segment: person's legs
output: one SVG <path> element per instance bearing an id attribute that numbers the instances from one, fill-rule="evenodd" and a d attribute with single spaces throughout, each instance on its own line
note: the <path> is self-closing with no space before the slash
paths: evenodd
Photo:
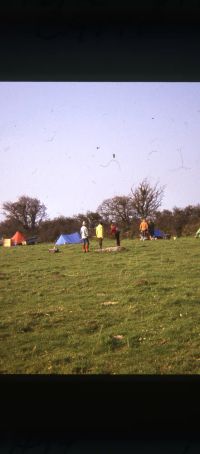
<path id="1" fill-rule="evenodd" d="M 116 240 L 117 247 L 118 246 L 120 246 L 120 232 L 116 232 L 115 236 Z"/>
<path id="2" fill-rule="evenodd" d="M 101 238 L 99 238 L 99 248 L 102 249 L 102 243 L 103 239 Z"/>
<path id="3" fill-rule="evenodd" d="M 84 252 L 86 252 L 86 246 L 85 239 L 83 239 L 82 250 Z"/>
<path id="4" fill-rule="evenodd" d="M 85 248 L 86 252 L 89 252 L 89 242 L 88 238 L 86 239 Z"/>

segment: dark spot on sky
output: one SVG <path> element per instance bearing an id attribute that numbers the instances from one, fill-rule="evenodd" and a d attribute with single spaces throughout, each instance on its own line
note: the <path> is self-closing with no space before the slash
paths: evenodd
<path id="1" fill-rule="evenodd" d="M 33 176 L 37 171 L 37 169 L 33 169 L 35 170 L 33 171 L 32 174 Z"/>
<path id="2" fill-rule="evenodd" d="M 153 150 L 149 152 L 148 155 L 151 155 L 153 153 L 157 153 L 159 151 L 155 150 Z"/>

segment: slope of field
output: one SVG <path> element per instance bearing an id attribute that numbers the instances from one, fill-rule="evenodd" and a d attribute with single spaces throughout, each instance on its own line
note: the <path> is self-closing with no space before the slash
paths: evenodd
<path id="1" fill-rule="evenodd" d="M 59 247 L 60 253 L 52 254 L 47 251 L 52 245 L 45 244 L 7 248 L 0 247 L 0 256 L 1 265 L 0 274 L 0 373 L 41 374 L 200 374 L 200 288 L 199 284 L 200 266 L 200 241 L 194 238 L 176 239 L 152 241 L 125 240 L 121 243 L 128 250 L 114 253 L 96 253 L 97 243 L 93 240 L 88 254 L 81 253 L 81 245 L 68 245 Z M 106 239 L 103 246 L 114 246 L 114 242 Z"/>

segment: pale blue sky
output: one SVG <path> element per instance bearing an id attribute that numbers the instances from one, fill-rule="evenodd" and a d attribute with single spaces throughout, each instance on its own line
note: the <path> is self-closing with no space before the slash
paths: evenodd
<path id="1" fill-rule="evenodd" d="M 88 211 L 95 211 L 104 199 L 119 195 L 127 195 L 146 177 L 153 186 L 157 181 L 161 185 L 166 185 L 165 194 L 161 209 L 171 209 L 175 206 L 182 207 L 191 204 L 195 205 L 200 203 L 200 188 L 199 184 L 200 166 L 200 83 L 49 83 L 34 82 L 8 83 L 0 83 L 0 156 L 1 168 L 0 191 L 0 204 L 6 201 L 16 201 L 19 196 L 26 195 L 39 198 L 46 206 L 49 219 L 60 215 L 71 216 Z"/>

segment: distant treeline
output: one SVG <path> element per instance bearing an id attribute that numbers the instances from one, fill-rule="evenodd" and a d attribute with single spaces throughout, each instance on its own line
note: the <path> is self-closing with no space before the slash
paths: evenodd
<path id="1" fill-rule="evenodd" d="M 95 228 L 100 220 L 104 225 L 105 236 L 110 236 L 110 226 L 111 222 L 116 222 L 121 231 L 121 237 L 132 238 L 139 236 L 139 225 L 142 218 L 153 221 L 155 228 L 159 228 L 169 235 L 180 236 L 194 235 L 197 230 L 200 226 L 200 204 L 194 206 L 190 205 L 184 208 L 180 208 L 174 207 L 172 211 L 168 210 L 159 211 L 161 206 L 165 188 L 158 185 L 157 182 L 153 187 L 146 178 L 135 189 L 131 189 L 131 194 L 118 196 L 104 200 L 95 212 L 87 211 L 86 214 L 80 214 L 69 217 L 62 216 L 52 219 L 48 219 L 46 206 L 36 198 L 32 198 L 26 195 L 21 196 L 16 202 L 7 201 L 2 204 L 5 220 L 0 225 L 0 237 L 9 238 L 18 230 L 25 234 L 27 238 L 37 235 L 42 242 L 53 242 L 63 233 L 68 233 L 79 232 L 83 221 L 85 221 L 89 230 L 90 237 L 95 236 Z"/>
<path id="2" fill-rule="evenodd" d="M 95 236 L 95 228 L 100 220 L 104 223 L 105 236 L 110 236 L 110 224 L 114 216 L 114 221 L 117 222 L 121 232 L 122 238 L 131 238 L 138 237 L 139 233 L 139 225 L 142 217 L 131 215 L 127 215 L 127 219 L 123 219 L 120 211 L 113 216 L 113 213 L 109 213 L 103 214 L 100 208 L 97 212 L 89 212 L 71 217 L 67 217 L 61 216 L 50 220 L 48 219 L 42 219 L 33 226 L 29 225 L 24 226 L 21 220 L 12 217 L 0 223 L 0 234 L 5 238 L 10 238 L 18 229 L 28 237 L 37 235 L 41 242 L 53 242 L 63 233 L 71 233 L 80 230 L 83 220 L 85 221 L 89 229 L 90 237 Z M 200 226 L 200 204 L 193 206 L 190 205 L 184 208 L 179 208 L 175 207 L 172 211 L 169 210 L 157 211 L 150 217 L 152 218 L 156 227 L 173 236 L 185 236 L 194 235 L 197 230 Z"/>

